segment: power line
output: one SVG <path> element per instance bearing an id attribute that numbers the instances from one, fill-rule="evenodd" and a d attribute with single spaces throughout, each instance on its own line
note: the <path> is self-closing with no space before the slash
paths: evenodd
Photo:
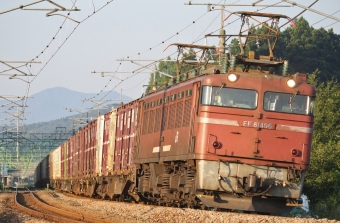
<path id="1" fill-rule="evenodd" d="M 144 53 L 163 44 L 167 41 L 178 35 L 185 30 L 194 24 L 203 17 L 210 11 L 208 11 L 206 12 L 191 23 L 185 27 L 175 34 L 169 37 L 165 40 L 160 43 L 159 43 L 154 46 L 149 48 L 149 50 L 142 51 L 141 53 L 138 53 L 131 56 L 139 56 Z M 105 95 L 100 99 L 102 99 L 104 98 L 110 93 L 124 81 L 134 76 L 141 72 L 139 72 L 135 74 L 123 80 L 122 80 L 115 86 Z M 260 11 L 270 7 L 278 4 L 282 2 L 278 2 L 268 6 L 256 11 Z M 102 93 L 108 84 L 104 85 L 106 86 L 95 96 L 91 98 L 93 98 L 97 97 L 101 93 Z M 240 19 L 238 18 L 224 26 L 225 27 L 226 27 Z M 197 39 L 192 43 L 195 43 L 201 40 L 206 37 L 202 37 L 204 38 Z M 220 30 L 219 29 L 209 33 L 211 34 L 216 32 Z M 117 71 L 121 64 L 121 62 L 116 70 Z M 113 77 L 110 78 L 109 82 L 111 81 Z M 127 56 L 127 58 L 130 58 L 130 56 Z M 170 56 L 174 54 L 174 53 L 170 55 Z M 164 57 L 167 58 L 168 56 Z M 145 80 L 144 78 L 143 82 Z"/>
<path id="2" fill-rule="evenodd" d="M 127 58 L 133 57 L 135 56 L 139 56 L 144 53 L 147 52 L 148 52 L 155 48 L 164 44 L 164 43 L 178 35 L 188 28 L 194 24 L 206 15 L 209 12 L 205 12 L 204 14 L 199 17 L 191 23 L 186 26 L 179 31 L 177 32 L 160 43 L 157 44 L 153 46 L 148 48 L 148 49 L 135 54 L 131 56 L 127 56 Z M 106 94 L 104 97 L 114 90 L 114 88 L 121 84 L 122 81 L 127 80 L 125 79 L 123 80 Z M 97 95 L 97 96 L 101 93 L 103 92 L 107 85 L 108 85 L 110 81 L 111 83 L 112 77 L 109 81 L 101 91 Z M 119 65 L 116 71 L 118 70 L 121 64 L 120 62 Z M 95 98 L 96 96 L 95 96 L 91 98 Z M 140 72 L 136 73 L 137 74 Z M 135 76 L 134 74 L 133 76 Z"/>
<path id="3" fill-rule="evenodd" d="M 305 12 L 306 12 L 307 9 L 305 9 L 291 19 L 292 20 L 296 19 L 296 18 Z M 313 6 L 317 1 L 318 3 L 318 0 L 315 1 L 310 5 L 307 7 L 309 8 Z M 288 22 L 287 22 L 284 24 L 280 26 L 280 28 L 284 26 L 290 22 L 289 20 Z"/>
<path id="4" fill-rule="evenodd" d="M 135 54 L 131 56 L 127 56 L 127 58 L 133 57 L 135 56 L 139 56 L 144 53 L 147 52 L 148 52 L 157 47 L 162 45 L 169 40 L 177 36 L 185 30 L 187 29 L 198 21 L 206 15 L 206 14 L 210 11 L 206 12 L 200 16 L 195 20 L 191 23 L 186 26 L 179 31 L 174 34 L 163 41 L 153 46 L 148 48 L 148 49 L 141 52 Z M 102 98 L 104 98 L 110 93 L 118 86 L 122 83 L 121 82 L 125 81 L 127 79 L 125 79 L 121 81 Z M 101 93 L 102 93 L 108 84 L 112 80 L 113 76 L 105 86 L 96 96 L 92 97 L 93 98 L 97 97 Z M 116 70 L 117 71 L 121 64 L 121 62 Z M 132 77 L 141 72 L 135 73 L 137 74 L 130 76 Z M 223 0 L 219 1 L 221 2 Z"/>
<path id="5" fill-rule="evenodd" d="M 312 26 L 318 23 L 327 19 L 327 17 L 323 18 L 325 19 L 322 19 L 315 23 L 310 26 Z M 324 27 L 322 28 L 326 28 L 335 24 L 339 22 L 337 21 L 332 23 L 331 24 Z M 337 11 L 330 15 L 333 15 L 339 12 L 340 10 Z"/>
<path id="6" fill-rule="evenodd" d="M 104 5 L 87 17 L 80 21 L 72 31 L 66 38 L 58 48 L 47 61 L 36 75 L 30 82 L 28 85 L 26 93 L 27 97 L 28 96 L 29 88 L 30 90 L 30 85 L 38 76 L 44 69 L 47 65 L 53 58 L 61 48 L 75 31 L 80 25 L 88 19 L 92 17 L 95 13 L 101 10 L 114 0 L 110 0 Z M 70 11 L 69 11 L 66 17 L 54 36 L 53 37 L 49 43 L 36 57 L 31 60 L 32 62 L 45 52 L 47 49 L 56 38 L 56 37 L 60 31 L 63 27 L 67 19 L 70 14 Z M 75 0 L 71 8 L 72 9 L 74 8 L 77 1 L 78 0 Z M 25 101 L 24 103 L 26 104 L 27 102 Z"/>
<path id="7" fill-rule="evenodd" d="M 205 13 L 188 25 L 182 29 L 166 39 L 159 43 L 151 47 L 149 47 L 149 49 L 143 51 L 138 53 L 131 56 L 127 56 L 126 58 L 134 57 L 135 56 L 139 56 L 144 53 L 147 52 L 148 52 L 157 47 L 164 44 L 166 42 L 174 37 L 178 35 L 185 30 L 194 24 L 207 14 L 209 12 L 205 12 Z"/>

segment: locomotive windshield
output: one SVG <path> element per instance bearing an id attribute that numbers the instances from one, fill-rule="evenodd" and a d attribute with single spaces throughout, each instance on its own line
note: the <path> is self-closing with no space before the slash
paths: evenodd
<path id="1" fill-rule="evenodd" d="M 277 111 L 279 112 L 290 113 L 308 115 L 314 115 L 315 111 L 315 97 L 303 95 L 290 94 L 275 92 L 266 92 L 264 96 L 264 105 L 263 103 L 264 110 L 271 111 Z"/>
<path id="2" fill-rule="evenodd" d="M 210 105 L 226 107 L 234 107 L 248 109 L 255 109 L 257 106 L 257 100 L 258 96 L 257 92 L 253 90 L 244 89 L 240 89 L 212 86 L 203 86 L 202 90 L 201 105 Z"/>

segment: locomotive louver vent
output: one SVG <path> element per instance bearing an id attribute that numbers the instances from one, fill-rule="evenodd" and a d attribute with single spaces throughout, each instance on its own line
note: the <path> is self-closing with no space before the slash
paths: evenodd
<path id="1" fill-rule="evenodd" d="M 164 114 L 163 115 L 164 119 L 163 117 L 162 129 L 165 130 L 167 126 L 166 127 L 168 115 L 168 106 L 165 106 L 164 109 Z"/>
<path id="2" fill-rule="evenodd" d="M 147 129 L 148 119 L 148 112 L 144 112 L 143 125 L 143 135 L 147 133 Z"/>
<path id="3" fill-rule="evenodd" d="M 158 108 L 156 111 L 156 120 L 155 125 L 154 132 L 156 132 L 160 131 L 160 126 L 161 122 L 160 124 L 161 116 L 161 108 Z"/>
<path id="4" fill-rule="evenodd" d="M 154 117 L 154 110 L 152 110 L 151 112 L 150 110 L 149 123 L 148 132 L 149 134 L 153 132 L 154 120 L 155 122 Z"/>
<path id="5" fill-rule="evenodd" d="M 176 128 L 180 128 L 182 124 L 183 108 L 183 102 L 178 102 L 180 103 L 177 103 L 176 120 Z"/>
<path id="6" fill-rule="evenodd" d="M 189 126 L 190 120 L 190 112 L 191 104 L 191 100 L 186 100 L 185 103 L 183 122 L 183 126 Z"/>
<path id="7" fill-rule="evenodd" d="M 175 116 L 176 112 L 175 114 L 176 110 L 176 104 L 174 104 L 170 106 L 170 112 L 169 116 L 168 129 L 170 129 L 174 128 Z"/>

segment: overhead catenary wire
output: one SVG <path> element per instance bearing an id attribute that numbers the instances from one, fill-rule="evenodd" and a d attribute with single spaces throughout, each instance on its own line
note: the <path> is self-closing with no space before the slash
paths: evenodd
<path id="1" fill-rule="evenodd" d="M 296 18 L 308 10 L 306 9 L 305 9 L 291 19 L 292 20 L 296 19 Z M 318 0 L 315 0 L 312 4 L 308 6 L 308 8 L 312 7 L 314 4 L 318 2 Z M 287 22 L 280 26 L 280 28 L 288 24 L 290 21 L 287 21 Z"/>
<path id="2" fill-rule="evenodd" d="M 204 14 L 200 16 L 195 20 L 191 23 L 186 26 L 179 31 L 167 38 L 163 41 L 162 42 L 155 45 L 145 50 L 135 54 L 131 56 L 127 56 L 126 58 L 134 57 L 135 56 L 140 56 L 140 55 L 150 51 L 151 50 L 162 45 L 169 40 L 177 36 L 185 30 L 187 29 L 198 21 L 205 16 L 208 12 L 205 12 Z M 97 96 L 101 93 L 102 93 L 105 88 L 104 86 L 104 89 L 101 90 L 100 93 L 97 94 Z M 111 92 L 114 90 L 112 89 L 109 91 Z M 108 81 L 110 82 L 112 79 L 112 78 Z M 92 99 L 94 98 L 96 97 L 92 97 Z M 118 64 L 121 65 L 121 64 L 122 63 Z M 117 69 L 116 72 L 118 69 L 117 67 Z M 134 74 L 133 76 L 135 76 Z M 107 93 L 106 95 L 108 95 Z M 107 87 L 107 84 L 106 85 Z"/>
<path id="3" fill-rule="evenodd" d="M 46 59 L 47 57 L 47 60 L 43 66 L 38 72 L 35 77 L 31 80 L 28 79 L 27 85 L 26 96 L 28 96 L 30 89 L 31 84 L 38 76 L 44 69 L 47 65 L 58 52 L 68 39 L 74 32 L 79 26 L 79 25 L 85 21 L 94 14 L 99 11 L 113 1 L 114 0 L 110 0 L 112 1 L 109 1 L 103 6 L 96 11 L 94 6 L 93 4 L 94 11 L 93 13 L 78 23 L 71 33 L 70 33 L 57 49 L 50 57 L 46 56 L 45 56 L 44 52 L 46 52 L 59 34 L 70 14 L 70 10 L 62 23 L 56 33 L 51 40 L 46 46 L 36 57 L 31 60 L 33 62 L 43 54 Z M 196 22 L 207 14 L 207 12 L 206 12 L 197 19 L 192 22 L 194 23 L 191 23 L 175 34 L 166 39 L 160 43 L 154 46 L 149 48 L 149 49 L 135 55 L 139 55 L 142 53 L 146 52 L 163 44 L 167 41 L 176 36 L 191 26 Z M 77 0 L 73 1 L 71 0 L 72 4 L 73 4 L 71 8 L 72 10 L 74 8 L 77 1 Z M 27 105 L 27 99 L 23 101 L 23 105 Z M 125 79 L 126 80 L 139 73 L 139 72 L 134 75 Z M 100 93 L 96 95 L 98 96 L 102 91 L 103 93 L 103 88 Z M 103 98 L 108 95 L 108 93 L 103 97 Z M 113 91 L 113 89 L 109 92 L 109 93 Z M 106 84 L 104 88 L 107 86 Z M 116 86 L 117 87 L 120 83 Z M 31 63 L 30 66 L 31 68 Z M 110 79 L 109 82 L 111 81 Z M 24 108 L 23 111 L 24 113 Z"/>
<path id="4" fill-rule="evenodd" d="M 64 40 L 60 46 L 58 48 L 47 61 L 36 75 L 32 80 L 31 82 L 33 82 L 38 76 L 46 66 L 52 59 L 60 49 L 67 41 L 70 37 L 81 24 L 90 18 L 97 12 L 101 10 L 105 7 L 110 3 L 114 1 L 115 0 L 110 0 L 104 5 L 90 15 L 79 22 L 74 28 L 71 32 Z M 57 32 L 52 39 L 50 43 L 54 41 L 56 36 L 62 28 L 66 20 L 66 18 L 60 27 Z M 33 61 L 37 58 L 48 48 L 50 44 L 48 44 L 42 52 L 36 56 L 37 57 L 31 60 Z M 72 8 L 75 7 L 75 3 L 78 1 L 76 0 L 72 7 Z M 70 15 L 70 12 L 68 12 L 68 15 Z"/>
<path id="5" fill-rule="evenodd" d="M 207 14 L 209 12 L 205 12 L 205 13 L 195 20 L 191 21 L 193 22 L 191 23 L 182 29 L 166 39 L 155 45 L 145 50 L 140 52 L 133 55 L 127 56 L 126 58 L 134 57 L 135 56 L 139 56 L 144 53 L 147 52 L 148 52 L 153 49 L 157 47 L 162 45 L 169 40 L 178 35 L 182 32 L 188 28 L 193 25 Z"/>
<path id="6" fill-rule="evenodd" d="M 174 37 L 179 35 L 180 32 L 181 32 L 190 26 L 194 24 L 193 22 L 186 27 L 184 28 L 179 32 L 171 36 L 164 41 L 154 46 L 149 48 L 149 50 L 142 51 L 141 53 L 136 53 L 138 54 L 134 55 L 131 56 L 135 56 L 137 55 L 140 56 L 142 52 L 143 53 L 153 49 L 154 48 L 161 45 L 165 42 Z M 68 39 L 66 39 L 58 49 L 50 58 L 46 63 L 43 68 L 44 68 L 47 64 L 52 58 L 55 54 L 56 53 L 59 51 L 60 47 L 62 47 L 66 41 Z M 197 19 L 198 20 L 203 17 L 206 13 L 205 12 L 202 16 Z M 203 38 L 196 40 L 193 43 L 197 42 L 202 39 Z M 73 31 L 68 37 L 71 36 L 74 31 Z M 38 74 L 41 74 L 39 73 L 43 70 L 40 70 Z M 33 81 L 36 77 L 31 80 Z M 217 29 L 215 32 L 218 31 Z M 102 89 L 101 94 L 103 91 Z M 74 4 L 76 2 L 75 0 Z M 256 11 L 261 11 L 259 10 L 258 10 Z M 59 28 L 58 32 L 60 30 Z M 42 53 L 38 54 L 41 55 L 41 54 Z M 106 84 L 105 88 L 107 86 Z M 270 6 L 266 7 L 267 8 Z M 277 2 L 276 4 L 278 4 Z M 275 5 L 274 3 L 273 5 Z M 201 33 L 200 35 L 202 35 Z"/>
<path id="7" fill-rule="evenodd" d="M 127 58 L 133 57 L 136 56 L 140 56 L 140 55 L 153 49 L 164 44 L 167 41 L 171 39 L 176 36 L 177 36 L 182 32 L 194 24 L 207 14 L 209 12 L 205 12 L 205 13 L 188 25 L 175 34 L 169 37 L 165 40 L 158 44 L 151 47 L 149 47 L 149 50 L 145 50 L 139 53 L 135 54 L 131 56 L 127 56 Z M 117 86 L 121 84 L 122 80 L 121 82 L 109 91 L 102 99 L 114 90 Z M 107 85 L 106 83 L 106 86 L 96 95 L 98 96 L 99 94 L 103 92 Z M 90 99 L 94 99 L 96 96 L 95 96 Z M 169 56 L 167 56 L 163 58 L 167 58 Z M 108 81 L 110 82 L 112 79 L 112 78 Z M 132 75 L 131 77 L 134 76 L 136 75 Z M 146 78 L 142 81 L 143 82 Z M 221 2 L 223 0 L 219 1 Z M 118 64 L 121 65 L 121 64 L 122 63 Z M 117 69 L 116 72 L 118 69 L 117 67 Z M 137 74 L 140 72 L 136 73 Z M 236 2 L 238 2 L 237 0 Z"/>
<path id="8" fill-rule="evenodd" d="M 96 13 L 113 1 L 114 0 L 110 0 L 104 5 L 87 17 L 79 22 L 74 28 L 72 31 L 66 38 L 52 55 L 53 56 L 49 57 L 43 66 L 38 72 L 34 78 L 30 81 L 32 83 L 37 77 L 44 69 L 47 65 L 53 58 L 64 44 L 65 44 L 68 39 L 80 25 L 81 24 Z M 208 13 L 206 12 L 197 19 L 193 21 L 194 22 L 190 24 L 185 27 L 175 34 L 169 37 L 160 43 L 149 48 L 149 49 L 136 54 L 137 55 L 131 55 L 134 56 L 141 55 L 141 54 L 153 49 L 165 43 L 165 42 L 178 35 L 196 22 L 200 19 L 205 15 Z M 56 38 L 60 31 L 63 27 L 67 18 L 65 18 L 65 19 L 59 28 L 56 33 L 52 38 L 50 42 L 47 45 L 36 57 L 31 60 L 32 62 L 43 54 L 53 42 Z M 77 0 L 73 1 L 73 5 L 71 9 L 75 7 Z M 70 12 L 68 12 L 68 17 L 70 14 Z M 130 56 L 126 57 L 129 58 L 129 57 Z M 30 88 L 30 87 L 31 86 L 27 87 Z"/>
<path id="9" fill-rule="evenodd" d="M 40 55 L 43 54 L 55 39 L 58 34 L 62 28 L 66 21 L 68 16 L 70 15 L 70 10 L 67 15 L 67 16 L 62 23 L 56 33 L 53 37 L 51 41 L 49 43 L 36 57 L 31 60 L 33 63 L 35 60 L 35 59 L 39 58 Z M 26 97 L 28 97 L 29 92 L 31 84 L 35 79 L 41 72 L 46 66 L 48 63 L 52 58 L 59 50 L 60 48 L 64 43 L 64 41 L 62 44 L 50 58 L 43 66 L 40 70 L 32 80 L 28 82 L 27 87 L 26 93 Z M 74 8 L 77 1 L 78 0 L 75 0 L 71 8 L 72 9 Z M 27 99 L 23 102 L 25 106 L 27 103 Z M 23 107 L 23 112 L 26 110 Z M 24 117 L 25 117 L 25 113 L 23 113 L 23 116 Z M 79 22 L 78 26 L 80 24 Z M 67 38 L 66 39 L 67 41 Z M 29 78 L 28 79 L 29 81 Z"/>
<path id="10" fill-rule="evenodd" d="M 324 27 L 322 28 L 326 28 L 335 24 L 339 22 L 334 22 L 332 23 L 331 24 Z"/>
<path id="11" fill-rule="evenodd" d="M 90 18 L 97 12 L 101 10 L 109 4 L 115 0 L 109 0 L 108 2 L 90 15 L 89 15 L 78 23 L 74 28 L 70 34 L 68 35 L 62 43 L 52 55 L 45 63 L 43 66 L 34 77 L 31 81 L 28 82 L 27 87 L 26 96 L 28 96 L 31 84 L 38 76 L 44 69 L 47 65 L 58 52 L 61 48 L 75 31 L 81 24 Z M 56 38 L 60 31 L 63 27 L 70 14 L 71 10 L 69 11 L 68 11 L 67 15 L 62 23 L 56 33 L 51 40 L 47 45 L 36 57 L 31 60 L 32 62 L 44 53 Z M 72 9 L 76 7 L 75 5 L 76 5 L 77 0 L 75 0 L 71 8 Z M 27 99 L 25 99 L 23 103 L 26 105 L 27 103 Z"/>
<path id="12" fill-rule="evenodd" d="M 316 22 L 311 25 L 312 26 L 318 23 L 327 19 L 327 17 L 324 18 Z M 322 28 L 326 28 L 339 22 L 337 21 L 332 23 L 331 24 L 324 27 Z M 337 11 L 331 14 L 332 15 L 336 14 L 336 13 L 340 12 L 340 10 Z"/>
<path id="13" fill-rule="evenodd" d="M 147 68 L 143 68 L 145 69 L 142 69 L 136 72 L 132 75 L 127 77 L 128 78 L 123 79 L 108 92 L 100 99 L 98 100 L 102 100 L 109 94 L 117 87 L 123 82 L 131 78 L 144 71 Z M 168 57 L 169 56 L 167 56 L 163 58 L 159 60 L 159 61 L 164 59 Z M 176 52 L 175 53 L 168 55 L 170 56 L 174 55 Z M 121 64 L 122 63 L 119 63 L 119 67 Z M 92 99 L 96 98 L 94 97 L 92 98 L 90 99 Z M 103 89 L 100 91 L 103 92 Z M 97 94 L 97 97 L 99 94 L 101 93 Z M 118 69 L 117 67 L 116 72 Z M 143 82 L 145 80 L 144 78 Z M 118 96 L 117 94 L 116 98 Z"/>
<path id="14" fill-rule="evenodd" d="M 141 53 L 138 53 L 131 56 L 127 56 L 127 58 L 129 58 L 135 56 L 139 56 L 144 53 L 147 52 L 152 49 L 164 44 L 167 41 L 178 35 L 180 33 L 194 24 L 207 14 L 210 11 L 206 12 L 198 18 L 175 34 L 169 37 L 164 41 L 154 46 L 149 48 L 149 50 L 142 51 Z M 104 98 L 110 93 L 123 82 L 121 80 L 117 85 L 112 88 L 107 94 L 102 97 L 102 99 Z M 267 6 L 259 10 L 255 10 L 257 11 L 260 11 L 270 7 L 278 4 L 282 2 L 281 1 L 268 6 Z M 222 27 L 226 27 L 232 24 L 241 18 L 238 18 L 233 21 Z M 193 43 L 199 42 L 201 40 L 206 37 L 199 38 L 198 40 L 199 36 Z M 220 28 L 210 33 L 211 34 L 219 31 Z M 97 96 L 101 93 L 102 93 L 104 89 L 102 89 L 97 95 Z M 136 75 L 133 75 L 128 78 L 135 76 Z M 235 3 L 238 2 L 237 0 Z M 95 97 L 91 98 L 94 99 Z M 202 35 L 204 34 L 199 34 Z M 111 81 L 112 77 L 110 80 Z M 126 80 L 125 78 L 124 81 Z M 166 58 L 165 56 L 164 58 Z"/>

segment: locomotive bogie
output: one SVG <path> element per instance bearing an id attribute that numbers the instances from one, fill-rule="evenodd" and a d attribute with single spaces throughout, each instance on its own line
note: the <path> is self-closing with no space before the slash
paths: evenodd
<path id="1" fill-rule="evenodd" d="M 194 163 L 193 159 L 188 161 L 166 162 L 161 164 L 157 163 L 150 163 L 142 165 L 142 175 L 138 179 L 138 191 L 140 195 L 140 200 L 148 200 L 152 202 L 157 204 L 172 205 L 178 206 L 185 205 L 189 206 L 192 205 L 197 205 L 198 201 L 195 195 L 195 173 L 196 171 L 194 165 L 190 165 Z"/>

